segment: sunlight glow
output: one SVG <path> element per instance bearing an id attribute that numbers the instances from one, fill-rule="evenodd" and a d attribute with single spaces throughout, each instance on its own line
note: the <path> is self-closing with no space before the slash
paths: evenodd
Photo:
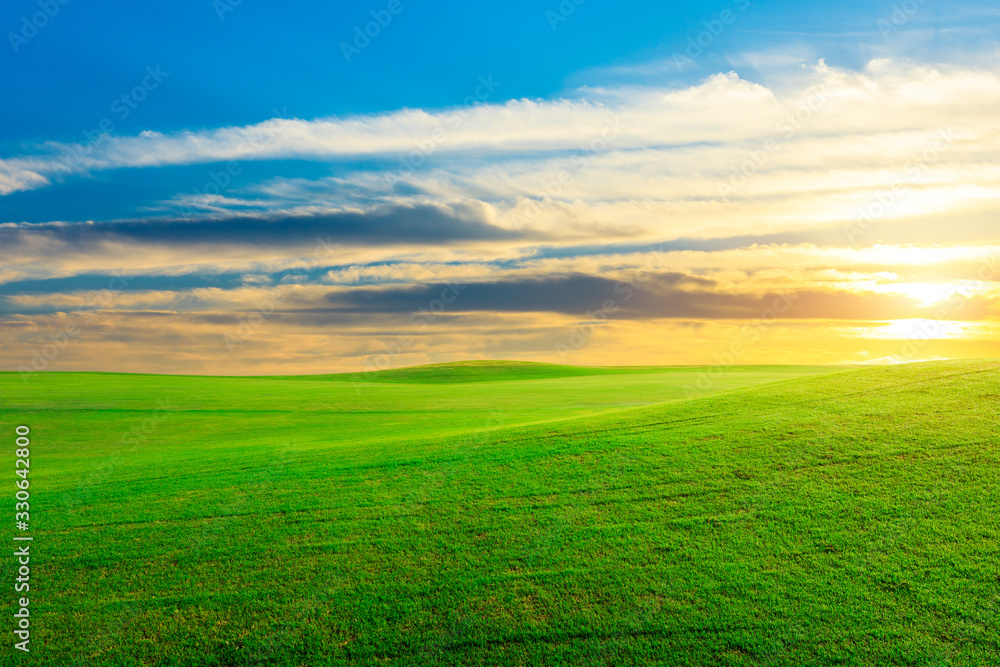
<path id="1" fill-rule="evenodd" d="M 840 330 L 846 335 L 859 338 L 890 340 L 916 340 L 941 339 L 955 337 L 966 337 L 972 334 L 974 329 L 978 327 L 978 323 L 917 318 L 913 319 L 894 320 L 865 327 L 848 327 Z"/>
<path id="2" fill-rule="evenodd" d="M 967 296 L 968 288 L 952 283 L 894 283 L 875 286 L 874 291 L 885 294 L 900 294 L 918 300 L 920 306 L 929 306 L 947 301 L 952 295 L 957 293 Z"/>

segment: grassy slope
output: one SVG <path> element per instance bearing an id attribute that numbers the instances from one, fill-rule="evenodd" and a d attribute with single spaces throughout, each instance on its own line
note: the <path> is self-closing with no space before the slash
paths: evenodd
<path id="1" fill-rule="evenodd" d="M 699 374 L 710 370 L 733 378 L 737 376 L 759 377 L 763 374 L 780 375 L 786 374 L 795 375 L 830 372 L 838 369 L 822 366 L 755 366 L 707 367 L 685 366 L 664 367 L 660 366 L 600 367 L 577 366 L 534 362 L 483 360 L 454 363 L 433 364 L 380 371 L 309 376 L 282 376 L 273 379 L 347 381 L 354 382 L 435 383 L 517 381 L 577 377 L 648 373 L 661 374 L 670 371 L 672 378 L 681 378 L 685 374 Z"/>
<path id="2" fill-rule="evenodd" d="M 33 517 L 46 560 L 36 575 L 40 651 L 63 665 L 82 655 L 101 665 L 156 664 L 158 656 L 175 655 L 178 664 L 238 664 L 627 664 L 645 661 L 679 665 L 824 664 L 985 665 L 1000 648 L 997 626 L 997 404 L 1000 363 L 947 362 L 798 379 L 640 408 L 622 407 L 682 396 L 667 374 L 629 374 L 456 385 L 349 385 L 304 381 L 49 375 L 12 398 L 16 376 L 1 376 L 6 416 L 33 424 Z M 174 409 L 144 437 L 119 447 L 119 438 L 145 419 L 156 396 L 167 396 Z"/>

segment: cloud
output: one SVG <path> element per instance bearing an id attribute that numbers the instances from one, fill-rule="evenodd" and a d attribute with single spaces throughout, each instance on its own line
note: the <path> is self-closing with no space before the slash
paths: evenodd
<path id="1" fill-rule="evenodd" d="M 429 308 L 431 303 L 446 304 L 448 312 L 551 312 L 588 318 L 597 312 L 602 318 L 635 319 L 682 318 L 691 319 L 732 319 L 749 320 L 763 318 L 873 320 L 928 317 L 935 309 L 908 295 L 818 288 L 803 286 L 781 291 L 722 290 L 716 281 L 686 274 L 664 272 L 646 276 L 642 282 L 617 281 L 596 276 L 579 275 L 478 282 L 456 287 L 446 284 L 393 288 L 355 288 L 332 291 L 325 297 L 330 306 L 310 308 L 307 318 L 318 312 L 379 313 L 416 313 Z M 963 305 L 963 318 L 980 319 L 988 316 L 991 300 L 971 299 Z"/>
<path id="2" fill-rule="evenodd" d="M 887 62 L 861 72 L 834 69 L 820 62 L 788 90 L 773 90 L 731 74 L 715 74 L 696 86 L 677 90 L 647 87 L 583 88 L 574 97 L 548 100 L 522 100 L 435 111 L 407 109 L 383 114 L 310 120 L 277 118 L 253 125 L 169 134 L 147 133 L 137 136 L 105 136 L 90 145 L 47 143 L 32 154 L 0 160 L 0 194 L 42 186 L 55 177 L 98 170 L 282 159 L 324 160 L 370 156 L 401 158 L 402 171 L 413 171 L 433 156 L 461 154 L 476 157 L 583 151 L 609 143 L 612 131 L 615 151 L 653 148 L 692 151 L 699 147 L 742 146 L 771 134 L 779 139 L 804 131 L 812 140 L 832 142 L 831 148 L 868 148 L 864 144 L 837 142 L 837 137 L 878 138 L 891 141 L 894 132 L 918 133 L 946 125 L 970 127 L 982 138 L 996 132 L 997 122 L 990 111 L 1000 103 L 1000 77 L 994 72 L 897 65 Z M 739 109 L 739 122 L 733 122 L 732 109 Z M 811 153 L 799 153 L 804 157 L 821 157 Z"/>
<path id="3" fill-rule="evenodd" d="M 27 312 L 16 308 L 55 310 L 75 309 L 105 290 L 115 291 L 117 306 L 133 295 L 142 303 L 162 303 L 174 299 L 176 308 L 192 308 L 196 303 L 234 304 L 250 288 L 260 298 L 276 290 L 311 290 L 314 295 L 328 286 L 356 290 L 355 301 L 379 302 L 381 288 L 391 288 L 419 302 L 428 285 L 460 284 L 470 286 L 480 308 L 505 308 L 500 292 L 507 291 L 511 297 L 505 301 L 526 304 L 538 303 L 546 291 L 570 310 L 610 299 L 620 303 L 625 283 L 651 293 L 668 283 L 716 292 L 754 294 L 811 290 L 905 296 L 929 304 L 958 292 L 971 301 L 974 297 L 993 298 L 1000 292 L 1000 246 L 915 247 L 879 245 L 861 249 L 775 244 L 725 247 L 714 250 L 653 249 L 609 253 L 607 248 L 573 248 L 547 256 L 543 253 L 498 258 L 476 252 L 436 246 L 406 259 L 368 263 L 343 263 L 351 247 L 330 247 L 310 258 L 231 266 L 229 272 L 196 264 L 172 267 L 169 271 L 108 271 L 99 256 L 91 258 L 91 272 L 56 278 L 10 280 L 0 284 L 0 295 L 6 295 L 6 312 Z M 158 294 L 144 302 L 141 294 Z M 189 247 L 176 252 L 191 253 Z"/>
<path id="4" fill-rule="evenodd" d="M 522 235 L 513 231 L 496 227 L 488 222 L 489 208 L 485 206 L 463 205 L 413 205 L 385 207 L 368 211 L 335 211 L 300 215 L 277 214 L 242 215 L 196 219 L 150 219 L 85 223 L 43 223 L 6 226 L 7 243 L 13 246 L 30 244 L 35 237 L 85 248 L 107 242 L 127 242 L 184 246 L 198 244 L 234 245 L 240 246 L 279 245 L 296 246 L 316 240 L 348 244 L 433 244 L 465 241 L 514 239 Z"/>
<path id="5" fill-rule="evenodd" d="M 185 272 L 172 267 L 184 262 L 189 268 L 186 272 L 221 273 L 225 267 L 204 265 L 242 259 L 243 268 L 261 270 L 258 263 L 277 262 L 276 270 L 296 265 L 330 266 L 338 261 L 352 261 L 364 256 L 365 249 L 388 248 L 390 253 L 418 249 L 496 243 L 526 243 L 543 238 L 539 232 L 509 230 L 495 225 L 492 207 L 478 202 L 453 202 L 449 204 L 415 204 L 389 205 L 363 210 L 322 211 L 310 213 L 267 212 L 186 219 L 157 218 L 81 223 L 62 222 L 0 225 L 0 257 L 3 261 L 0 283 L 51 278 L 89 272 L 105 272 L 110 265 L 123 270 L 134 267 L 157 274 Z"/>
<path id="6" fill-rule="evenodd" d="M 35 155 L 10 158 L 0 166 L 13 181 L 39 184 L 46 174 L 103 169 L 282 158 L 325 160 L 350 157 L 334 176 L 314 180 L 276 176 L 220 194 L 177 195 L 159 202 L 167 212 L 166 218 L 88 223 L 75 230 L 34 225 L 41 245 L 47 232 L 55 244 L 71 236 L 133 246 L 171 244 L 171 235 L 183 243 L 222 245 L 219 261 L 231 261 L 225 247 L 254 245 L 261 255 L 329 226 L 354 247 L 470 241 L 518 244 L 526 253 L 542 236 L 549 245 L 668 242 L 719 239 L 832 245 L 947 241 L 940 234 L 940 216 L 950 215 L 950 232 L 985 241 L 1000 204 L 1000 123 L 990 111 L 1000 103 L 1000 75 L 994 71 L 907 65 L 882 60 L 859 72 L 814 65 L 786 88 L 770 89 L 729 74 L 712 76 L 699 85 L 678 90 L 649 87 L 581 89 L 573 99 L 525 100 L 440 111 L 406 110 L 376 115 L 314 120 L 278 119 L 247 127 L 105 139 L 87 148 L 47 145 Z M 86 155 L 75 168 L 60 166 L 60 151 Z M 185 207 L 199 209 L 196 219 L 179 215 Z M 863 229 L 853 229 L 868 212 L 875 211 Z M 287 220 L 288 242 L 276 230 Z M 397 221 L 389 219 L 393 210 L 406 212 Z M 272 252 L 259 261 L 278 260 Z M 263 133 L 267 142 L 250 141 Z"/>
<path id="7" fill-rule="evenodd" d="M 881 60 L 858 72 L 816 64 L 770 88 L 724 72 L 683 90 L 646 85 L 581 89 L 563 99 L 525 100 L 448 110 L 406 110 L 347 118 L 275 119 L 252 126 L 104 138 L 90 146 L 47 143 L 0 162 L 0 194 L 43 188 L 73 174 L 91 174 L 114 183 L 120 169 L 143 170 L 152 183 L 165 165 L 204 181 L 205 165 L 258 160 L 251 177 L 217 192 L 175 193 L 167 180 L 147 206 L 163 216 L 91 220 L 83 203 L 77 221 L 0 224 L 0 286 L 5 344 L 21 352 L 44 343 L 46 328 L 92 311 L 89 354 L 140 367 L 156 348 L 185 368 L 305 369 L 307 356 L 356 358 L 377 351 L 379 340 L 413 331 L 413 348 L 394 357 L 394 365 L 467 356 L 463 351 L 510 350 L 521 358 L 553 359 L 554 344 L 587 321 L 606 356 L 582 350 L 580 362 L 635 358 L 707 360 L 748 322 L 782 309 L 769 358 L 833 363 L 844 359 L 903 358 L 877 320 L 936 318 L 932 301 L 952 288 L 968 296 L 958 319 L 981 322 L 998 317 L 997 269 L 1000 241 L 995 224 L 1000 202 L 1000 73 L 988 69 L 920 66 Z M 221 339 L 263 306 L 272 304 L 238 362 L 217 359 Z M 322 162 L 323 171 L 286 169 L 282 159 Z M 411 317 L 444 306 L 418 333 Z M 955 340 L 935 340 L 933 354 L 954 354 Z M 87 358 L 69 351 L 58 362 L 77 369 Z M 986 330 L 972 328 L 970 336 L 989 352 Z M 122 275 L 128 279 L 101 302 L 104 287 Z"/>
<path id="8" fill-rule="evenodd" d="M 609 106 L 599 99 L 515 100 L 505 103 L 430 112 L 410 109 L 377 115 L 309 120 L 276 118 L 255 125 L 167 135 L 158 134 L 132 137 L 105 136 L 89 145 L 48 143 L 39 154 L 0 161 L 0 194 L 48 183 L 49 177 L 105 169 L 289 158 L 321 160 L 366 155 L 405 155 L 423 150 L 437 152 L 451 151 L 506 152 L 579 149 L 619 126 L 617 114 L 624 111 L 637 127 L 659 128 L 655 138 L 683 143 L 709 139 L 714 131 L 733 135 L 733 128 L 716 112 L 727 101 L 743 101 L 773 111 L 772 95 L 763 88 L 730 75 L 718 75 L 689 90 L 645 93 L 632 105 L 616 99 Z M 648 122 L 661 113 L 669 113 L 680 126 Z M 626 145 L 646 145 L 648 132 L 641 132 Z M 715 122 L 706 122 L 705 112 L 716 109 Z"/>

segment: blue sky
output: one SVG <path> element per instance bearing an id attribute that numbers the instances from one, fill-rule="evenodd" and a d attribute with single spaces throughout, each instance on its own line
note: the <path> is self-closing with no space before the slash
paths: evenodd
<path id="1" fill-rule="evenodd" d="M 0 52 L 1 118 L 0 149 L 5 158 L 32 151 L 48 141 L 89 144 L 106 118 L 113 135 L 135 135 L 145 131 L 171 132 L 253 124 L 281 114 L 302 119 L 387 112 L 406 107 L 432 109 L 464 105 L 484 75 L 500 83 L 488 101 L 573 95 L 578 87 L 630 84 L 685 85 L 719 71 L 733 71 L 763 82 L 772 73 L 740 58 L 744 54 L 791 54 L 804 60 L 822 58 L 835 67 L 858 68 L 872 58 L 886 56 L 953 62 L 981 56 L 996 35 L 1000 20 L 984 3 L 911 2 L 919 9 L 909 14 L 898 2 L 849 2 L 827 5 L 775 0 L 667 3 L 623 2 L 512 2 L 488 6 L 399 0 L 400 10 L 359 53 L 345 57 L 343 43 L 354 47 L 355 31 L 387 11 L 388 2 L 286 2 L 268 5 L 236 0 L 200 0 L 167 4 L 46 2 L 7 2 L 0 12 L 8 43 Z M 137 214 L 143 199 L 187 184 L 181 174 L 172 185 L 159 174 L 104 174 L 101 182 L 128 188 L 124 197 L 107 197 L 98 183 L 91 198 L 71 177 L 57 196 L 12 196 L 5 220 L 96 219 Z M 683 69 L 648 66 L 696 53 Z M 152 89 L 131 97 L 144 80 L 156 85 Z M 162 81 L 148 78 L 148 67 L 163 73 Z M 727 10 L 733 19 L 720 22 Z M 291 166 L 308 170 L 316 165 Z"/>
<path id="2" fill-rule="evenodd" d="M 433 342 L 393 355 L 391 365 L 462 357 L 493 316 L 535 333 L 496 339 L 473 354 L 559 360 L 556 345 L 579 321 L 563 306 L 573 285 L 603 295 L 596 278 L 623 280 L 657 252 L 667 252 L 649 299 L 635 299 L 581 348 L 577 361 L 592 361 L 614 348 L 625 361 L 643 348 L 622 346 L 622 338 L 655 340 L 659 327 L 729 326 L 787 284 L 767 283 L 768 270 L 784 270 L 797 289 L 819 294 L 806 319 L 871 320 L 873 302 L 916 322 L 928 298 L 958 280 L 992 247 L 993 110 L 1000 12 L 988 3 L 923 1 L 818 3 L 736 0 L 658 4 L 601 0 L 464 4 L 405 0 L 339 3 L 206 0 L 165 4 L 37 0 L 6 3 L 0 11 L 5 37 L 0 55 L 0 250 L 0 313 L 7 313 L 6 364 L 16 367 L 55 335 L 63 318 L 93 312 L 95 287 L 123 271 L 132 277 L 101 310 L 114 322 L 50 361 L 53 367 L 86 368 L 119 337 L 139 338 L 144 326 L 115 318 L 159 318 L 201 333 L 181 346 L 132 343 L 121 368 L 189 369 L 211 358 L 217 369 L 353 368 L 370 360 L 379 343 L 359 344 L 363 331 L 398 331 L 433 286 L 457 279 L 480 286 L 437 322 Z M 789 359 L 826 363 L 900 357 L 880 336 L 866 339 L 854 323 L 852 348 L 842 337 Z M 292 287 L 302 292 L 268 314 L 266 327 L 239 342 L 254 355 L 219 354 L 219 342 L 265 299 Z M 963 243 L 927 275 L 892 268 L 920 264 L 883 248 Z M 331 322 L 354 337 L 334 352 L 291 355 L 287 346 L 307 339 L 316 351 Z M 859 213 L 887 189 L 894 201 L 869 225 L 858 226 Z M 789 256 L 808 247 L 814 259 L 735 256 L 765 247 Z M 320 237 L 342 249 L 321 259 L 307 257 Z M 953 341 L 945 339 L 921 356 L 955 356 Z M 700 348 L 697 358 L 709 361 L 719 334 Z M 550 305 L 523 295 L 548 289 Z M 658 355 L 666 362 L 686 351 L 678 346 Z M 333 313 L 323 322 L 305 316 L 323 308 Z M 992 310 L 985 306 L 974 319 L 980 328 Z M 686 250 L 712 256 L 692 264 Z"/>
<path id="3" fill-rule="evenodd" d="M 678 79 L 691 81 L 714 71 L 727 54 L 786 46 L 808 47 L 833 65 L 856 67 L 877 53 L 903 50 L 905 37 L 883 38 L 877 21 L 890 20 L 897 2 L 802 3 L 789 1 L 652 3 L 584 1 L 553 28 L 547 12 L 560 13 L 559 2 L 512 2 L 471 6 L 466 3 L 401 1 L 402 9 L 363 52 L 347 63 L 339 47 L 388 3 L 370 2 L 327 3 L 294 1 L 263 4 L 246 0 L 227 11 L 209 0 L 186 1 L 164 4 L 120 2 L 91 5 L 67 1 L 29 43 L 2 50 L 3 87 L 10 92 L 2 101 L 4 143 L 72 139 L 110 113 L 110 102 L 140 82 L 146 65 L 159 65 L 170 74 L 169 82 L 120 125 L 120 132 L 166 131 L 246 124 L 269 118 L 276 107 L 303 118 L 384 111 L 405 107 L 435 108 L 461 104 L 479 75 L 492 74 L 504 84 L 498 99 L 548 97 L 587 81 L 587 71 L 654 61 L 680 51 L 726 8 L 738 17 L 707 50 L 707 57 Z M 926 1 L 901 30 L 912 37 L 928 30 L 913 56 L 925 59 L 990 36 L 976 8 L 986 3 L 938 3 Z M 6 32 L 22 33 L 24 19 L 40 11 L 38 1 L 5 2 L 0 17 Z"/>

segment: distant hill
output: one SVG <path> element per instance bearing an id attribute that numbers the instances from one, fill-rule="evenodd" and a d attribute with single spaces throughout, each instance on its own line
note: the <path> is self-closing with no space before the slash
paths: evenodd
<path id="1" fill-rule="evenodd" d="M 367 372 L 295 376 L 273 376 L 294 379 L 307 379 L 337 381 L 374 382 L 439 383 L 509 381 L 645 373 L 660 373 L 673 370 L 695 371 L 710 368 L 714 371 L 726 373 L 738 373 L 748 369 L 759 371 L 779 372 L 783 369 L 796 375 L 806 372 L 828 372 L 834 368 L 821 366 L 740 366 L 724 367 L 670 366 L 626 366 L 614 367 L 565 365 L 548 363 L 498 360 L 478 360 L 424 365 Z"/>

